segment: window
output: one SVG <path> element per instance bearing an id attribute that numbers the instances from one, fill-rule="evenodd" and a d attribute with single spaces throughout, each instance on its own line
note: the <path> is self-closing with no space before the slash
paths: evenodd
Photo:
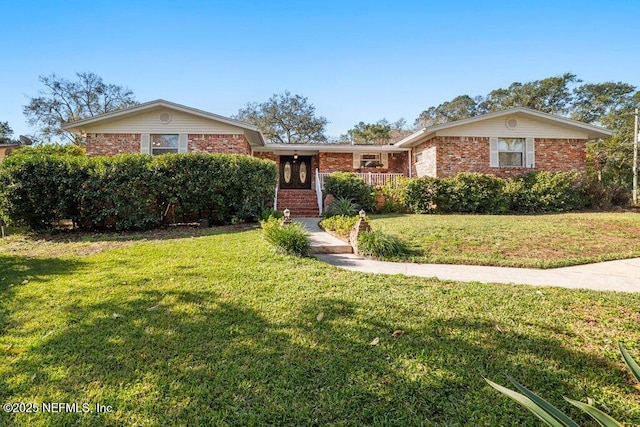
<path id="1" fill-rule="evenodd" d="M 360 161 L 360 168 L 367 167 L 376 167 L 383 166 L 383 164 L 381 160 L 381 154 L 377 153 L 379 154 L 361 154 Z"/>
<path id="2" fill-rule="evenodd" d="M 171 153 L 178 153 L 179 145 L 179 134 L 151 134 L 151 154 L 156 155 Z"/>
<path id="3" fill-rule="evenodd" d="M 366 152 L 364 153 L 353 153 L 353 169 L 372 168 L 387 168 L 389 162 L 388 157 L 388 153 L 382 152 L 374 153 L 376 152 Z"/>
<path id="4" fill-rule="evenodd" d="M 524 166 L 525 148 L 525 138 L 498 138 L 498 158 L 500 167 L 510 167 L 508 166 L 520 167 Z"/>
<path id="5" fill-rule="evenodd" d="M 417 153 L 416 152 L 414 156 L 415 162 L 415 163 L 419 163 L 422 162 L 423 158 L 423 153 L 421 152 Z"/>

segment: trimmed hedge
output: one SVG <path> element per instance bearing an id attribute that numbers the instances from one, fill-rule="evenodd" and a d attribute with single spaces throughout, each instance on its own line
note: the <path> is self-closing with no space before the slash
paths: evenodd
<path id="1" fill-rule="evenodd" d="M 134 154 L 92 158 L 62 155 L 34 154 L 11 156 L 0 165 L 0 214 L 7 222 L 24 225 L 37 230 L 51 228 L 61 221 L 71 219 L 76 226 L 84 229 L 113 228 L 117 230 L 150 229 L 161 226 L 164 222 L 187 222 L 207 218 L 211 223 L 225 224 L 258 219 L 273 200 L 277 177 L 276 165 L 271 161 L 240 155 L 206 154 L 170 154 L 156 157 L 148 155 Z"/>
<path id="2" fill-rule="evenodd" d="M 509 204 L 508 200 L 504 192 L 505 180 L 499 178 L 492 175 L 476 173 L 461 173 L 454 176 L 441 179 L 438 186 L 438 193 L 436 197 L 436 204 L 439 210 L 443 212 L 475 213 L 484 214 L 494 214 L 503 213 L 507 211 Z"/>
<path id="3" fill-rule="evenodd" d="M 403 182 L 394 191 L 394 201 L 399 201 L 412 213 L 478 213 L 482 214 L 559 212 L 589 208 L 600 208 L 627 204 L 630 196 L 616 188 L 606 188 L 600 183 L 585 179 L 582 174 L 571 172 L 550 172 L 540 171 L 509 179 L 502 179 L 491 175 L 475 173 L 462 173 L 452 177 L 442 178 L 422 177 Z"/>

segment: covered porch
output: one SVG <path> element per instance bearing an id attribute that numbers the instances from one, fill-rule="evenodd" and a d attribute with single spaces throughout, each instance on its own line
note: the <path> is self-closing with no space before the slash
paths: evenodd
<path id="1" fill-rule="evenodd" d="M 254 156 L 271 159 L 277 163 L 279 171 L 274 208 L 279 211 L 288 208 L 293 216 L 319 216 L 323 213 L 324 179 L 333 172 L 351 172 L 362 178 L 366 182 L 378 188 L 394 182 L 402 177 L 410 176 L 410 149 L 388 145 L 366 145 L 326 144 L 269 144 L 254 150 Z"/>

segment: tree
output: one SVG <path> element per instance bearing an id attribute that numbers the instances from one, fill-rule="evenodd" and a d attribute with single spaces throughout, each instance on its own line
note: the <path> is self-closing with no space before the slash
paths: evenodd
<path id="1" fill-rule="evenodd" d="M 13 130 L 12 129 L 9 125 L 8 121 L 4 121 L 6 122 L 0 122 L 0 144 L 10 144 L 15 142 L 12 138 L 13 134 Z"/>
<path id="2" fill-rule="evenodd" d="M 401 139 L 411 133 L 411 130 L 407 129 L 405 118 L 400 118 L 395 122 L 391 123 L 387 120 L 383 118 L 375 123 L 368 123 L 360 122 L 352 128 L 347 131 L 347 133 L 339 138 L 343 141 L 348 141 L 354 144 L 376 144 L 381 145 L 388 144 Z"/>
<path id="3" fill-rule="evenodd" d="M 543 112 L 555 114 L 567 114 L 570 110 L 572 105 L 573 97 L 572 85 L 581 82 L 574 74 L 566 73 L 561 76 L 552 77 L 525 83 L 514 82 L 506 89 L 501 88 L 490 92 L 485 98 L 478 103 L 478 109 L 482 112 L 491 112 L 519 106 L 531 108 Z"/>
<path id="4" fill-rule="evenodd" d="M 362 121 L 347 131 L 346 139 L 355 144 L 388 144 L 390 140 L 392 127 L 385 118 L 373 124 L 367 124 Z"/>
<path id="5" fill-rule="evenodd" d="M 23 112 L 27 118 L 29 124 L 35 127 L 42 138 L 49 141 L 55 137 L 60 137 L 67 141 L 81 144 L 81 138 L 61 129 L 63 124 L 129 107 L 137 104 L 132 91 L 119 85 L 103 83 L 102 78 L 91 72 L 76 73 L 77 81 L 70 81 L 54 74 L 38 77 L 44 87 L 37 96 L 29 98 L 29 103 L 24 107 Z"/>
<path id="6" fill-rule="evenodd" d="M 327 140 L 325 133 L 325 127 L 329 121 L 324 117 L 315 117 L 315 107 L 309 103 L 307 98 L 300 95 L 291 95 L 289 91 L 285 91 L 284 94 L 275 94 L 267 101 L 263 103 L 249 103 L 234 116 L 234 118 L 253 124 L 259 127 L 266 138 L 271 143 L 280 143 L 287 144 L 323 142 Z"/>
<path id="7" fill-rule="evenodd" d="M 475 116 L 480 113 L 479 109 L 479 105 L 482 100 L 482 97 L 471 98 L 469 95 L 462 95 L 456 97 L 450 101 L 445 102 L 435 107 L 431 107 L 421 113 L 418 117 L 415 122 L 416 127 L 422 128 Z"/>

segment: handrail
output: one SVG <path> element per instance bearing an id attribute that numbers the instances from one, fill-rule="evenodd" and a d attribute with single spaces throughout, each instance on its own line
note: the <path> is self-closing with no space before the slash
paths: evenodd
<path id="1" fill-rule="evenodd" d="M 276 185 L 275 190 L 274 201 L 273 210 L 276 211 L 277 211 L 278 193 L 278 185 Z"/>
<path id="2" fill-rule="evenodd" d="M 374 186 L 378 187 L 382 187 L 390 183 L 394 183 L 398 179 L 405 176 L 404 174 L 398 173 L 379 173 L 367 172 L 365 173 L 355 173 L 355 175 L 360 177 L 367 183 Z M 324 178 L 330 174 L 330 172 L 319 173 L 316 168 L 316 183 L 320 183 L 320 189 L 324 188 Z"/>
<path id="3" fill-rule="evenodd" d="M 323 215 L 323 206 L 322 187 L 323 187 L 322 183 L 320 179 L 320 175 L 317 167 L 315 171 L 316 176 L 316 180 L 315 182 L 317 201 L 318 205 L 319 215 Z"/>

